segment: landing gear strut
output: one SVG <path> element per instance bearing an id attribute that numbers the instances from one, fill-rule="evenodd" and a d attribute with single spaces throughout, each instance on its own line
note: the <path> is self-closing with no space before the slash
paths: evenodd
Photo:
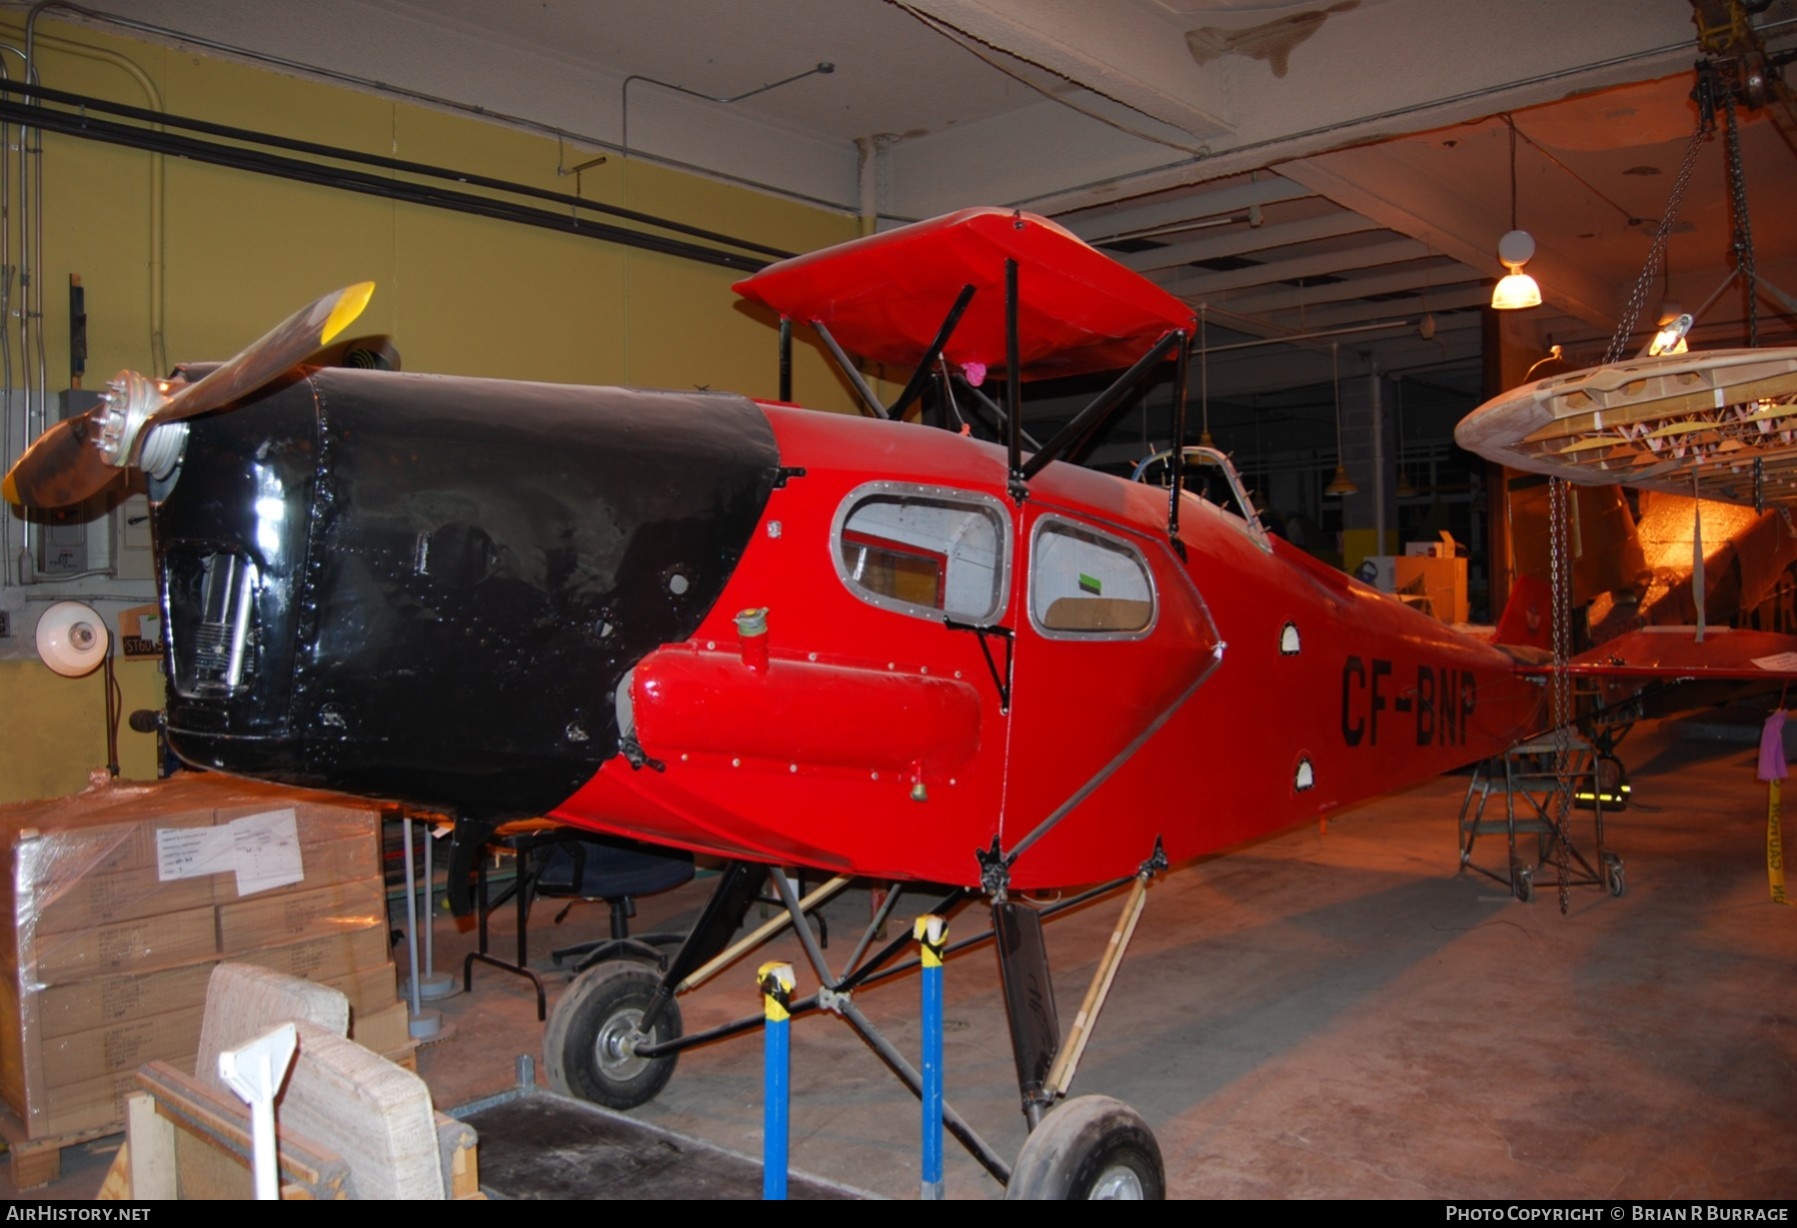
<path id="1" fill-rule="evenodd" d="M 943 1125 L 1016 1198 L 1162 1198 L 1165 1188 L 1158 1147 L 1141 1116 L 1116 1100 L 1091 1096 L 1062 1101 L 1082 1049 L 1142 906 L 1147 878 L 1166 865 L 1158 849 L 1140 872 L 1039 910 L 1006 901 L 1001 888 L 991 905 L 994 929 L 950 945 L 950 953 L 997 936 L 1023 1107 L 1033 1131 L 1013 1170 L 953 1109 L 944 1104 Z M 771 876 L 787 915 L 733 946 L 729 942 L 757 893 L 764 867 L 732 862 L 684 944 L 661 973 L 649 964 L 617 959 L 579 975 L 551 1014 L 545 1041 L 545 1068 L 555 1090 L 623 1110 L 648 1102 L 666 1085 L 680 1050 L 762 1027 L 760 1012 L 703 1032 L 683 1036 L 674 994 L 693 987 L 791 923 L 822 989 L 789 1005 L 792 1017 L 823 1009 L 844 1019 L 914 1094 L 921 1096 L 921 1078 L 913 1066 L 854 1004 L 854 991 L 911 970 L 916 958 L 894 962 L 912 943 L 908 931 L 869 953 L 901 893 L 895 885 L 839 975 L 830 968 L 804 917 L 848 880 L 834 879 L 801 901 L 784 875 Z M 1131 883 L 1135 887 L 1063 1051 L 1041 928 L 1042 920 Z M 957 887 L 926 911 L 945 915 L 967 901 L 972 890 Z"/>

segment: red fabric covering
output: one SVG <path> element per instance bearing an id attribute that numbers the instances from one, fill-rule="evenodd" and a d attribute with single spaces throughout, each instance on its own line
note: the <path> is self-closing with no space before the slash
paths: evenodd
<path id="1" fill-rule="evenodd" d="M 869 360 L 909 367 L 921 358 L 964 285 L 973 284 L 977 292 L 944 354 L 954 365 L 982 364 L 1001 375 L 1005 364 L 1005 259 L 1019 262 L 1019 335 L 1022 378 L 1033 379 L 1127 368 L 1170 330 L 1194 331 L 1193 309 L 1047 219 L 1026 213 L 986 208 L 970 209 L 776 263 L 734 286 L 738 293 L 796 321 L 823 323 L 844 348 Z"/>

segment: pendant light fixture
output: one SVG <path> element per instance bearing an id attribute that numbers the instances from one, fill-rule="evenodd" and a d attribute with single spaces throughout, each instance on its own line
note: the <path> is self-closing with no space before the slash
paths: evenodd
<path id="1" fill-rule="evenodd" d="M 1508 310 L 1538 307 L 1542 301 L 1540 290 L 1534 278 L 1521 270 L 1535 253 L 1536 245 L 1532 236 L 1517 226 L 1516 128 L 1512 117 L 1505 114 L 1504 119 L 1509 129 L 1509 145 L 1511 201 L 1511 228 L 1498 242 L 1498 256 L 1509 272 L 1494 287 L 1491 304 L 1494 309 Z"/>
<path id="2" fill-rule="evenodd" d="M 1332 343 L 1332 377 L 1337 444 L 1338 462 L 1333 478 L 1324 489 L 1324 495 L 1338 497 L 1359 493 L 1359 487 L 1350 477 L 1343 462 L 1342 447 L 1342 426 L 1339 375 L 1339 343 Z"/>
<path id="3" fill-rule="evenodd" d="M 1397 437 L 1396 456 L 1398 471 L 1397 479 L 1394 488 L 1394 494 L 1401 498 L 1414 497 L 1418 492 L 1404 466 L 1404 445 L 1402 387 L 1403 381 L 1401 377 L 1395 381 L 1396 391 L 1396 431 Z"/>

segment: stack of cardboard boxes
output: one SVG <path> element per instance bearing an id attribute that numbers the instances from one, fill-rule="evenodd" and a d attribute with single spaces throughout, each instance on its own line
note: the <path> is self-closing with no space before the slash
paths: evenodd
<path id="1" fill-rule="evenodd" d="M 337 986 L 351 999 L 353 1038 L 398 1061 L 411 1057 L 405 1009 L 397 1000 L 382 875 L 379 811 L 366 803 L 194 773 L 151 785 L 113 785 L 57 801 L 0 807 L 0 833 L 9 869 L 0 890 L 0 1093 L 33 1141 L 117 1126 L 138 1065 L 158 1058 L 192 1070 L 209 971 L 222 959 L 248 962 Z"/>

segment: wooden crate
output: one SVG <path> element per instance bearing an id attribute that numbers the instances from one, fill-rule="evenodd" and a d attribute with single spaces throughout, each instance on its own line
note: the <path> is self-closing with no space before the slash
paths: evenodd
<path id="1" fill-rule="evenodd" d="M 191 1069 L 208 974 L 223 954 L 321 980 L 349 980 L 355 1008 L 381 1036 L 391 1031 L 396 991 L 388 951 L 378 812 L 365 802 L 194 773 L 151 785 L 120 785 L 50 802 L 0 807 L 0 833 L 9 869 L 0 879 L 0 1096 L 17 1114 L 27 1140 L 56 1139 L 119 1126 L 134 1070 L 143 1062 L 158 1058 Z M 283 819 L 291 811 L 302 880 L 242 895 L 236 869 L 172 878 L 183 865 L 212 871 L 212 862 L 182 853 L 198 840 L 231 856 L 234 838 L 259 816 Z"/>

